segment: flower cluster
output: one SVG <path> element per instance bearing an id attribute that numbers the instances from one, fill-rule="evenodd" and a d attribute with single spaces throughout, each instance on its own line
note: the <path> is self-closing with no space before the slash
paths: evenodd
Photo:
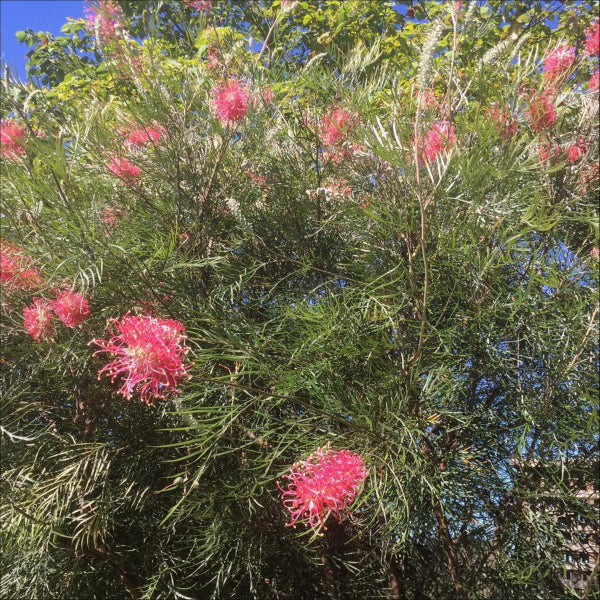
<path id="1" fill-rule="evenodd" d="M 337 451 L 324 447 L 316 451 L 305 460 L 294 464 L 288 473 L 282 476 L 289 481 L 285 490 L 281 486 L 283 505 L 291 513 L 291 520 L 287 526 L 294 526 L 298 521 L 305 522 L 316 532 L 325 525 L 325 521 L 330 514 L 341 522 L 359 491 L 368 473 L 361 456 L 348 450 Z"/>
<path id="2" fill-rule="evenodd" d="M 337 107 L 333 107 L 328 114 L 323 117 L 322 124 L 322 137 L 325 144 L 331 146 L 338 144 L 343 141 L 346 136 L 349 129 L 353 124 L 355 120 L 352 114 L 343 108 Z"/>
<path id="3" fill-rule="evenodd" d="M 599 69 L 596 69 L 595 73 L 593 74 L 588 83 L 588 89 L 591 91 L 597 91 L 599 88 Z"/>
<path id="4" fill-rule="evenodd" d="M 135 185 L 139 183 L 141 172 L 140 168 L 127 159 L 118 157 L 113 157 L 107 166 L 107 169 L 114 175 L 123 181 L 127 185 Z"/>
<path id="5" fill-rule="evenodd" d="M 529 110 L 525 113 L 535 131 L 539 133 L 540 131 L 553 127 L 556 121 L 556 112 L 553 99 L 551 95 L 546 93 L 541 93 L 534 97 L 529 104 Z"/>
<path id="6" fill-rule="evenodd" d="M 493 122 L 500 137 L 504 139 L 512 138 L 519 130 L 519 126 L 515 118 L 510 113 L 508 110 L 498 103 L 496 103 L 492 107 L 487 109 L 486 116 Z"/>
<path id="7" fill-rule="evenodd" d="M 24 322 L 24 326 L 27 331 L 35 341 L 42 341 L 53 338 L 55 330 L 53 319 L 52 304 L 48 300 L 41 298 L 34 298 L 33 302 L 30 306 L 23 309 Z"/>
<path id="8" fill-rule="evenodd" d="M 600 21 L 594 21 L 591 25 L 586 31 L 586 37 L 585 48 L 589 54 L 598 56 L 600 53 Z"/>
<path id="9" fill-rule="evenodd" d="M 186 5 L 190 8 L 194 9 L 200 12 L 209 13 L 212 9 L 212 0 L 185 0 Z"/>
<path id="10" fill-rule="evenodd" d="M 101 347 L 93 354 L 106 353 L 116 358 L 100 370 L 98 374 L 99 379 L 106 372 L 111 378 L 112 383 L 117 376 L 124 375 L 124 380 L 118 391 L 126 398 L 130 399 L 135 389 L 139 387 L 141 399 L 151 406 L 156 398 L 163 398 L 168 394 L 176 394 L 178 381 L 189 378 L 188 371 L 189 365 L 184 365 L 183 360 L 188 351 L 183 345 L 186 330 L 179 321 L 144 315 L 140 316 L 125 315 L 121 320 L 113 319 L 109 321 L 108 328 L 111 337 L 108 341 L 94 339 L 89 343 Z"/>
<path id="11" fill-rule="evenodd" d="M 268 87 L 263 87 L 260 91 L 259 96 L 255 101 L 257 104 L 259 99 L 266 105 L 271 105 L 274 99 L 274 94 L 271 88 L 267 86 Z"/>
<path id="12" fill-rule="evenodd" d="M 101 217 L 104 229 L 104 231 L 107 236 L 111 234 L 118 226 L 120 222 L 124 215 L 126 215 L 127 211 L 117 206 L 111 205 L 105 207 L 102 213 Z"/>
<path id="13" fill-rule="evenodd" d="M 211 91 L 211 108 L 214 115 L 223 125 L 232 125 L 242 120 L 248 111 L 249 99 L 249 93 L 242 83 L 236 79 L 231 79 L 214 87 Z"/>
<path id="14" fill-rule="evenodd" d="M 586 149 L 585 143 L 583 139 L 580 139 L 567 148 L 567 161 L 573 164 L 577 162 L 584 156 Z"/>
<path id="15" fill-rule="evenodd" d="M 43 285 L 43 280 L 38 270 L 30 266 L 31 260 L 19 247 L 9 242 L 4 241 L 0 241 L 0 281 L 4 284 L 11 290 L 30 290 L 38 288 Z"/>
<path id="16" fill-rule="evenodd" d="M 596 162 L 585 164 L 582 169 L 580 167 L 578 176 L 579 182 L 578 189 L 578 193 L 585 194 L 595 191 L 597 196 L 597 192 L 600 181 L 600 161 L 594 161 Z"/>
<path id="17" fill-rule="evenodd" d="M 574 47 L 561 46 L 551 51 L 547 52 L 544 61 L 544 78 L 549 82 L 555 82 L 564 76 L 571 67 L 575 59 L 576 48 Z"/>
<path id="18" fill-rule="evenodd" d="M 123 20 L 123 13 L 121 7 L 113 0 L 95 0 L 86 5 L 84 9 L 84 14 L 87 20 L 89 29 L 103 42 L 107 42 L 115 38 L 117 33 L 117 29 Z"/>
<path id="19" fill-rule="evenodd" d="M 56 299 L 52 304 L 54 312 L 59 319 L 69 328 L 76 328 L 90 316 L 90 312 L 88 302 L 82 294 L 78 292 L 72 292 L 66 290 L 62 291 L 58 291 Z"/>
<path id="20" fill-rule="evenodd" d="M 148 146 L 157 144 L 162 138 L 166 136 L 166 129 L 161 125 L 155 122 L 153 122 L 150 126 L 133 127 L 123 132 L 126 136 L 124 142 L 125 146 L 129 148 L 142 148 Z"/>
<path id="21" fill-rule="evenodd" d="M 414 91 L 414 95 L 417 99 L 419 103 L 419 108 L 422 110 L 439 110 L 441 106 L 440 102 L 436 96 L 434 89 L 427 89 L 420 93 L 419 93 L 418 89 Z"/>
<path id="22" fill-rule="evenodd" d="M 0 146 L 2 156 L 8 159 L 14 160 L 25 153 L 24 145 L 27 133 L 25 127 L 16 123 L 13 119 L 0 120 Z"/>
<path id="23" fill-rule="evenodd" d="M 65 326 L 75 328 L 82 324 L 90 315 L 88 302 L 81 293 L 66 290 L 60 291 L 56 290 L 56 300 L 49 300 L 45 298 L 34 298 L 33 304 L 23 310 L 25 328 L 35 341 L 43 341 L 53 337 L 55 330 L 53 319 L 55 314 Z"/>
<path id="24" fill-rule="evenodd" d="M 424 141 L 424 150 L 426 158 L 429 162 L 433 162 L 441 153 L 450 149 L 455 144 L 456 138 L 454 125 L 447 121 L 439 121 L 431 124 Z"/>
<path id="25" fill-rule="evenodd" d="M 560 147 L 557 142 L 551 142 L 546 139 L 542 139 L 542 140 L 538 142 L 537 148 L 539 157 L 542 163 L 550 162 L 551 164 L 555 164 L 559 162 L 561 153 Z"/>
<path id="26" fill-rule="evenodd" d="M 206 65 L 209 70 L 215 70 L 215 71 L 219 68 L 221 61 L 221 54 L 218 48 L 210 44 L 207 49 L 206 56 Z"/>
<path id="27" fill-rule="evenodd" d="M 56 299 L 34 298 L 31 305 L 23 309 L 24 327 L 36 342 L 52 338 L 55 330 L 53 320 L 54 314 L 68 327 L 77 327 L 90 316 L 88 303 L 81 293 L 66 291 L 56 291 Z M 19 247 L 3 240 L 0 244 L 0 278 L 3 284 L 10 290 L 29 290 L 41 288 L 44 283 L 38 270 L 30 266 L 31 260 Z"/>

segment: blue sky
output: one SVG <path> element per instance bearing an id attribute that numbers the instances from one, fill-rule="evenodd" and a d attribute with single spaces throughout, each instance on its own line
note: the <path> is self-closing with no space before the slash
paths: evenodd
<path id="1" fill-rule="evenodd" d="M 28 28 L 36 31 L 46 31 L 58 36 L 60 29 L 65 23 L 68 17 L 77 18 L 83 17 L 84 0 L 0 0 L 0 55 L 3 63 L 7 63 L 13 72 L 18 73 L 21 78 L 25 78 L 25 55 L 29 48 L 24 44 L 19 44 L 15 37 L 16 32 Z"/>

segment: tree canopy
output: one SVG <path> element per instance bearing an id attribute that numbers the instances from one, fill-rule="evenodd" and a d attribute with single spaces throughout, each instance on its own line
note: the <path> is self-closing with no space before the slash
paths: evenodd
<path id="1" fill-rule="evenodd" d="M 599 531 L 591 484 L 598 481 L 598 16 L 586 2 L 396 2 L 341 0 L 104 0 L 87 3 L 86 19 L 68 20 L 59 36 L 25 29 L 17 37 L 30 48 L 26 82 L 3 71 L 1 116 L 2 374 L 0 541 L 3 554 L 0 593 L 3 598 L 138 599 L 505 599 L 578 597 L 565 580 L 565 548 L 576 548 L 574 558 L 590 576 L 582 596 L 598 598 L 588 554 L 590 539 L 578 539 L 578 524 Z"/>

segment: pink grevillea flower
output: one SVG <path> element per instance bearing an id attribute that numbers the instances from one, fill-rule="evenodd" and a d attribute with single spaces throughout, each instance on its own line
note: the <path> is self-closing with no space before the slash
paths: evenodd
<path id="1" fill-rule="evenodd" d="M 336 146 L 329 146 L 327 150 L 322 154 L 322 159 L 324 163 L 330 162 L 334 164 L 340 164 L 345 163 L 351 160 L 353 156 L 352 150 L 344 145 L 340 145 Z"/>
<path id="2" fill-rule="evenodd" d="M 537 148 L 540 161 L 544 163 L 549 161 L 553 164 L 560 162 L 560 156 L 561 152 L 560 147 L 556 142 L 551 142 L 547 140 L 541 140 L 538 144 Z"/>
<path id="3" fill-rule="evenodd" d="M 258 90 L 254 93 L 250 95 L 248 99 L 249 105 L 256 109 L 259 109 L 264 106 L 268 106 L 272 104 L 274 98 L 274 94 L 272 90 L 268 87 L 263 88 Z"/>
<path id="4" fill-rule="evenodd" d="M 140 178 L 141 172 L 140 168 L 132 163 L 127 159 L 124 158 L 114 157 L 107 166 L 108 170 L 124 182 L 125 184 L 130 185 L 137 184 Z"/>
<path id="5" fill-rule="evenodd" d="M 553 99 L 549 94 L 543 93 L 534 97 L 530 102 L 529 109 L 526 113 L 526 115 L 536 133 L 537 132 L 553 127 L 556 121 L 556 114 Z"/>
<path id="6" fill-rule="evenodd" d="M 322 135 L 324 143 L 331 146 L 339 143 L 344 140 L 349 129 L 353 124 L 355 120 L 352 114 L 343 108 L 333 107 L 328 114 L 323 117 L 322 124 Z"/>
<path id="7" fill-rule="evenodd" d="M 213 114 L 222 124 L 231 125 L 242 120 L 247 113 L 249 102 L 249 93 L 238 79 L 230 79 L 213 88 L 210 93 L 211 97 L 211 106 Z"/>
<path id="8" fill-rule="evenodd" d="M 517 122 L 507 109 L 498 103 L 489 108 L 486 111 L 486 116 L 493 121 L 500 137 L 504 139 L 507 139 L 514 136 L 519 130 L 519 126 Z"/>
<path id="9" fill-rule="evenodd" d="M 347 450 L 337 451 L 324 447 L 316 451 L 305 460 L 294 464 L 288 473 L 282 476 L 289 481 L 285 490 L 277 484 L 282 493 L 283 506 L 291 513 L 291 521 L 286 525 L 293 526 L 299 521 L 306 523 L 316 532 L 325 525 L 325 521 L 330 514 L 339 521 L 343 519 L 351 504 L 358 493 L 368 473 L 362 458 L 358 455 Z"/>
<path id="10" fill-rule="evenodd" d="M 59 291 L 52 305 L 55 314 L 67 327 L 76 328 L 90 316 L 90 312 L 88 302 L 80 292 Z"/>
<path id="11" fill-rule="evenodd" d="M 52 338 L 54 334 L 54 326 L 52 308 L 52 304 L 45 299 L 35 298 L 30 306 L 23 309 L 24 321 L 24 326 L 28 333 L 32 336 L 35 341 L 42 341 Z"/>
<path id="12" fill-rule="evenodd" d="M 192 8 L 200 12 L 209 13 L 212 9 L 212 0 L 185 0 L 186 5 L 190 8 Z"/>
<path id="13" fill-rule="evenodd" d="M 594 21 L 591 25 L 586 31 L 586 37 L 585 48 L 589 54 L 598 56 L 600 53 L 600 21 Z"/>
<path id="14" fill-rule="evenodd" d="M 571 67 L 575 59 L 576 49 L 575 47 L 562 46 L 551 51 L 547 52 L 544 61 L 544 77 L 548 82 L 553 82 L 561 78 Z"/>
<path id="15" fill-rule="evenodd" d="M 597 91 L 599 88 L 599 71 L 597 68 L 594 74 L 593 74 L 588 83 L 588 89 L 591 91 Z"/>
<path id="16" fill-rule="evenodd" d="M 166 129 L 161 125 L 155 122 L 154 122 L 149 126 L 135 127 L 125 132 L 126 136 L 124 143 L 126 147 L 143 147 L 156 144 L 164 137 L 166 136 Z"/>
<path id="17" fill-rule="evenodd" d="M 141 56 L 138 47 L 130 47 L 124 52 L 121 46 L 117 52 L 111 53 L 110 58 L 114 66 L 114 71 L 117 77 L 124 81 L 131 80 L 147 70 L 147 64 L 144 58 Z"/>
<path id="18" fill-rule="evenodd" d="M 13 119 L 0 120 L 0 146 L 2 156 L 8 159 L 15 160 L 26 152 L 24 146 L 27 134 L 25 127 L 16 123 Z"/>
<path id="19" fill-rule="evenodd" d="M 440 103 L 433 89 L 428 89 L 420 93 L 415 89 L 414 95 L 419 101 L 419 105 L 422 110 L 436 110 L 440 109 Z"/>
<path id="20" fill-rule="evenodd" d="M 346 179 L 341 179 L 337 180 L 329 181 L 325 183 L 323 188 L 317 188 L 323 190 L 326 196 L 334 198 L 343 198 L 348 199 L 352 197 L 352 189 L 349 183 Z"/>
<path id="21" fill-rule="evenodd" d="M 260 98 L 261 96 L 262 100 L 266 105 L 270 105 L 273 101 L 274 97 L 274 93 L 270 87 L 263 87 L 260 93 Z"/>
<path id="22" fill-rule="evenodd" d="M 30 267 L 31 259 L 17 246 L 4 240 L 0 242 L 0 281 L 11 290 L 31 290 L 41 287 L 43 283 L 42 277 L 37 269 Z"/>
<path id="23" fill-rule="evenodd" d="M 259 173 L 256 173 L 252 171 L 246 171 L 245 174 L 251 180 L 252 184 L 260 188 L 266 188 L 268 183 L 267 177 Z"/>
<path id="24" fill-rule="evenodd" d="M 455 127 L 447 121 L 439 121 L 431 124 L 424 140 L 424 150 L 428 161 L 433 162 L 441 153 L 450 149 L 454 144 L 456 140 Z"/>
<path id="25" fill-rule="evenodd" d="M 586 148 L 584 141 L 580 139 L 568 148 L 567 153 L 567 161 L 573 164 L 579 161 L 583 156 L 585 154 Z"/>
<path id="26" fill-rule="evenodd" d="M 107 42 L 115 38 L 117 34 L 117 29 L 122 22 L 124 17 L 121 7 L 113 0 L 93 0 L 86 5 L 84 9 L 84 14 L 87 20 L 89 29 L 93 32 L 100 41 Z"/>
<path id="27" fill-rule="evenodd" d="M 108 329 L 112 336 L 109 340 L 93 340 L 89 343 L 101 347 L 93 355 L 104 352 L 116 358 L 100 370 L 98 377 L 107 372 L 113 383 L 117 376 L 124 375 L 124 381 L 119 391 L 125 398 L 130 399 L 135 389 L 139 388 L 141 399 L 150 406 L 156 398 L 163 398 L 170 394 L 177 394 L 177 385 L 180 380 L 189 379 L 188 368 L 192 365 L 184 365 L 183 360 L 188 351 L 183 345 L 186 331 L 180 322 L 159 317 L 126 315 L 121 320 L 113 319 L 109 321 Z"/>
<path id="28" fill-rule="evenodd" d="M 592 192 L 597 192 L 598 187 L 600 180 L 600 162 L 597 161 L 593 163 L 585 165 L 583 168 L 579 169 L 578 186 L 578 193 L 585 194 Z"/>
<path id="29" fill-rule="evenodd" d="M 106 235 L 110 235 L 118 226 L 121 220 L 127 213 L 127 211 L 119 207 L 113 206 L 106 206 L 102 213 L 102 222 L 104 226 L 104 230 Z"/>

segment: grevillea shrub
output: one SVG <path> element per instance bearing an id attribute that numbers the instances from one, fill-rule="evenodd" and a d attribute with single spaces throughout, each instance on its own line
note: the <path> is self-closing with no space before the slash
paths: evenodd
<path id="1" fill-rule="evenodd" d="M 477 600 L 593 597 L 598 518 L 593 506 L 598 469 L 598 190 L 598 18 L 591 3 L 316 1 L 101 0 L 85 3 L 85 18 L 69 20 L 58 35 L 27 28 L 17 35 L 27 47 L 29 80 L 2 73 L 0 114 L 0 341 L 2 469 L 0 501 L 1 598 L 303 600 L 315 598 Z"/>

